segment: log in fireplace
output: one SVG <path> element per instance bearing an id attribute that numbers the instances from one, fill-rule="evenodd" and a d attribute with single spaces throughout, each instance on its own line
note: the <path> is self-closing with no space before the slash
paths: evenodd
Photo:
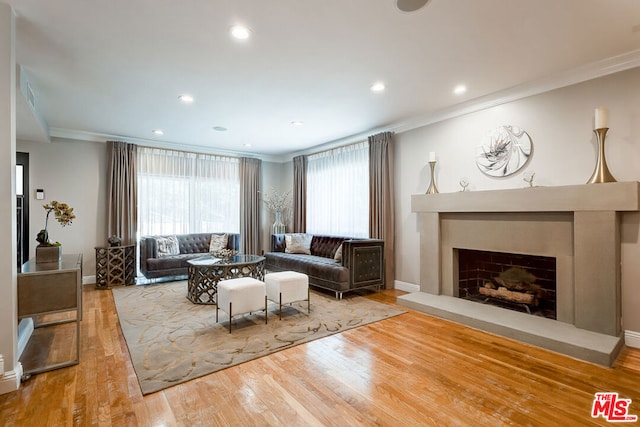
<path id="1" fill-rule="evenodd" d="M 462 249 L 456 249 L 458 262 L 458 297 L 468 300 L 523 312 L 556 320 L 556 259 L 552 257 Z"/>

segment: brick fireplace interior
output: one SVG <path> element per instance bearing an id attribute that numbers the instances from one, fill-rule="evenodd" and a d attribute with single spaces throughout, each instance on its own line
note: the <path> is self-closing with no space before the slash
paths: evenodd
<path id="1" fill-rule="evenodd" d="M 462 249 L 456 249 L 458 262 L 458 293 L 457 297 L 471 301 L 491 305 L 556 320 L 556 261 L 554 257 Z"/>

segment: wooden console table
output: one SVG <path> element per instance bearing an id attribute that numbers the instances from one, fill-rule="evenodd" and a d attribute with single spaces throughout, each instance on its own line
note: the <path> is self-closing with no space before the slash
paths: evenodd
<path id="1" fill-rule="evenodd" d="M 46 263 L 36 263 L 34 258 L 22 265 L 21 272 L 17 275 L 18 293 L 18 319 L 33 318 L 35 328 L 51 327 L 67 323 L 75 323 L 75 338 L 71 338 L 75 343 L 75 354 L 70 360 L 58 361 L 50 359 L 50 352 L 51 340 L 56 334 L 51 332 L 39 334 L 35 331 L 21 358 L 26 379 L 33 374 L 78 364 L 80 356 L 80 321 L 82 317 L 82 254 L 62 255 L 62 259 L 58 262 Z M 36 339 L 36 335 L 45 335 L 40 339 Z"/>
<path id="2" fill-rule="evenodd" d="M 131 285 L 135 284 L 135 272 L 136 268 L 135 245 L 124 245 L 126 246 L 103 247 L 96 247 L 96 288 L 101 289 L 108 289 L 114 285 Z"/>

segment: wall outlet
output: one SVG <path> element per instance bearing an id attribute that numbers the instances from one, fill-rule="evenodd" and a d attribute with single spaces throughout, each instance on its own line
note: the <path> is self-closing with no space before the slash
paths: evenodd
<path id="1" fill-rule="evenodd" d="M 0 377 L 4 376 L 4 360 L 2 354 L 0 354 Z"/>

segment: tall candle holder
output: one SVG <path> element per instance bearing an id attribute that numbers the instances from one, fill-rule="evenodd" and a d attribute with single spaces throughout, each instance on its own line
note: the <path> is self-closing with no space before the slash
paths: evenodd
<path id="1" fill-rule="evenodd" d="M 429 161 L 429 163 L 431 171 L 431 182 L 426 194 L 434 194 L 439 193 L 437 187 L 435 183 L 435 169 L 436 161 Z"/>
<path id="2" fill-rule="evenodd" d="M 605 153 L 605 137 L 609 128 L 604 127 L 595 129 L 594 132 L 596 134 L 598 145 L 598 152 L 596 165 L 593 173 L 591 177 L 587 182 L 587 184 L 611 182 L 617 182 L 609 170 L 606 162 Z"/>

